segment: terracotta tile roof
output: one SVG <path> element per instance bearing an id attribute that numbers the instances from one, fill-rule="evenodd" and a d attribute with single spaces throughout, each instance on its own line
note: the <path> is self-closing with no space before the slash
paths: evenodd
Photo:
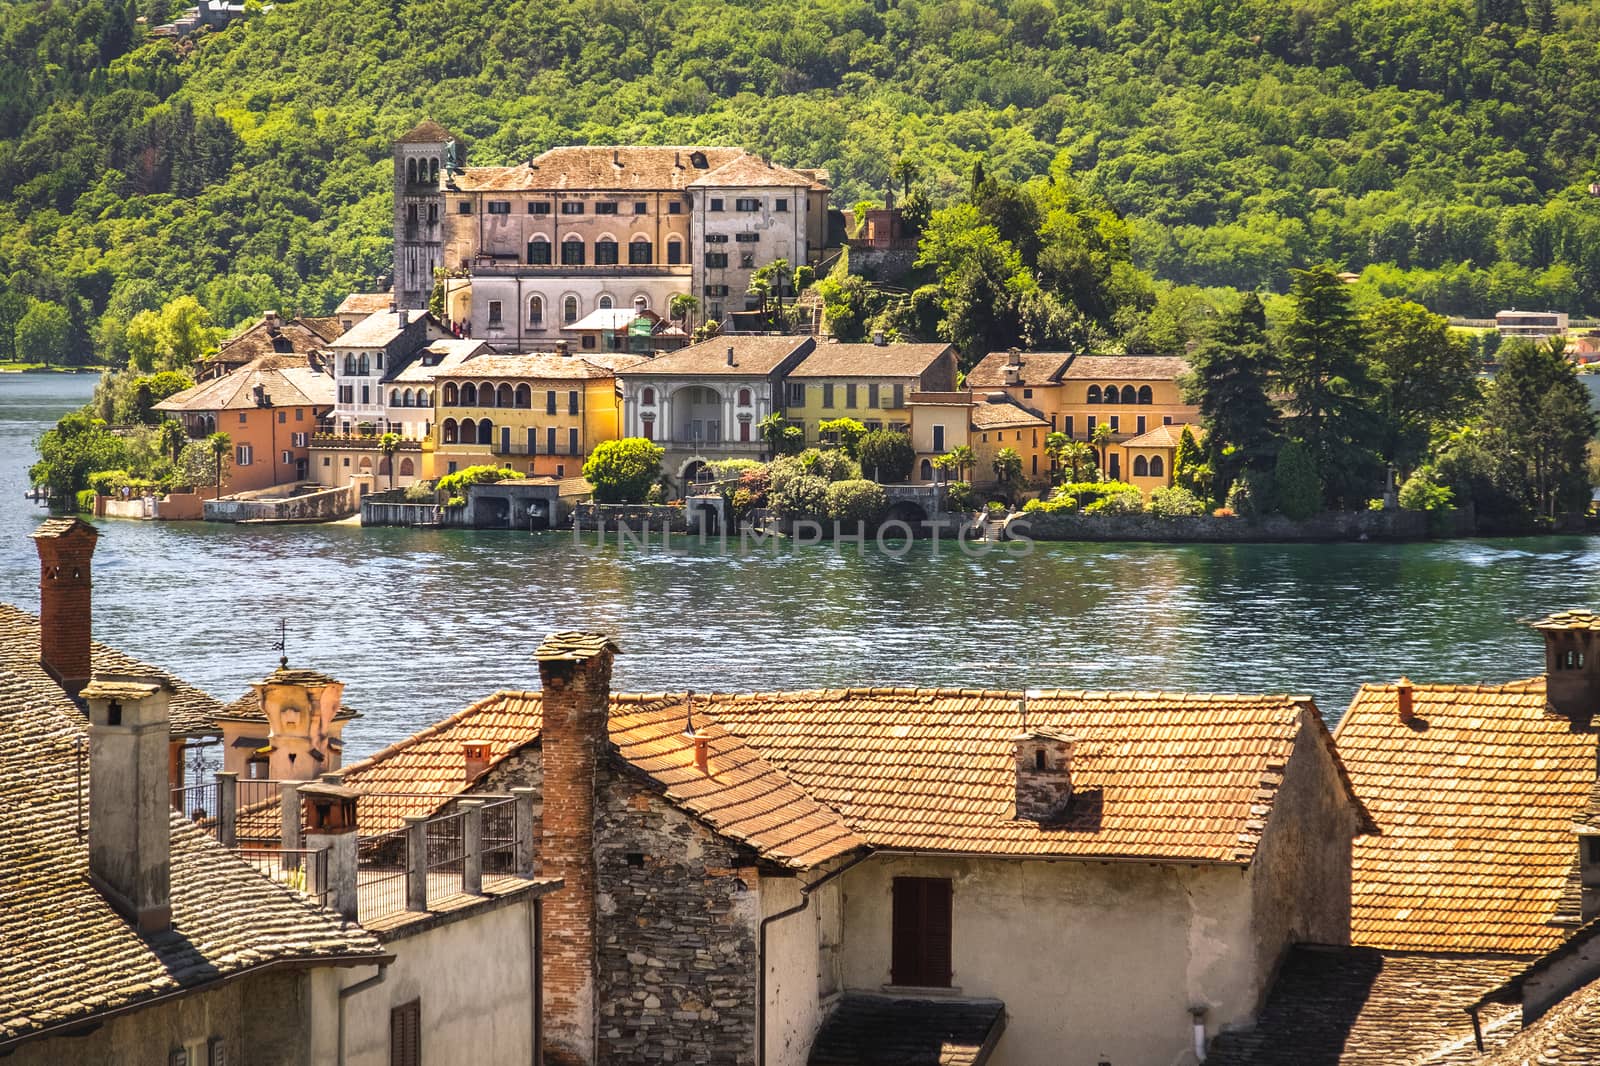
<path id="1" fill-rule="evenodd" d="M 772 163 L 754 154 L 741 153 L 690 183 L 694 187 L 725 188 L 771 187 L 810 188 L 814 183 L 810 176 Z"/>
<path id="2" fill-rule="evenodd" d="M 717 337 L 661 355 L 623 371 L 623 375 L 766 377 L 792 358 L 809 355 L 815 347 L 815 339 L 805 336 L 734 335 Z M 734 351 L 735 366 L 727 366 L 727 353 L 730 348 Z"/>
<path id="3" fill-rule="evenodd" d="M 484 377 L 542 380 L 597 379 L 615 376 L 612 370 L 595 364 L 583 356 L 565 356 L 552 353 L 528 353 L 501 355 L 481 355 L 452 367 L 442 369 L 435 374 L 437 380 L 471 380 Z"/>
<path id="4" fill-rule="evenodd" d="M 819 805 L 741 741 L 714 723 L 695 718 L 697 727 L 708 738 L 709 780 L 695 766 L 693 744 L 683 736 L 685 709 L 682 697 L 618 696 L 612 700 L 611 740 L 624 764 L 651 780 L 669 801 L 731 839 L 746 843 L 766 859 L 803 870 L 864 845 L 833 812 Z M 472 785 L 465 777 L 462 743 L 471 740 L 490 744 L 490 767 L 515 751 L 540 740 L 540 694 L 536 692 L 501 692 L 344 770 L 344 784 L 368 795 L 357 805 L 360 832 L 367 834 L 396 829 L 405 815 L 430 813 Z"/>
<path id="5" fill-rule="evenodd" d="M 1197 426 L 1188 426 L 1183 424 L 1157 426 L 1145 433 L 1121 443 L 1124 448 L 1178 448 L 1184 429 L 1189 428 L 1197 442 L 1203 438 L 1203 430 Z"/>
<path id="6" fill-rule="evenodd" d="M 1596 980 L 1568 995 L 1527 1028 L 1514 1036 L 1498 1049 L 1477 1060 L 1483 1066 L 1593 1066 L 1600 1061 L 1600 980 Z"/>
<path id="7" fill-rule="evenodd" d="M 1520 961 L 1507 957 L 1467 958 L 1383 953 L 1372 949 L 1301 947 L 1292 948 L 1279 970 L 1253 1029 L 1219 1034 L 1207 1053 L 1206 1066 L 1441 1066 L 1479 1061 L 1470 1017 L 1465 1008 L 1520 967 Z M 1479 1012 L 1486 1046 L 1491 1049 L 1518 1032 L 1520 1009 L 1497 1004 Z"/>
<path id="8" fill-rule="evenodd" d="M 495 167 L 471 167 L 450 176 L 456 189 L 467 191 L 681 191 L 712 170 L 746 154 L 744 149 L 725 147 L 659 146 L 595 146 L 556 146 L 535 157 L 530 164 Z M 703 153 L 707 164 L 703 169 L 692 166 L 693 154 Z"/>
<path id="9" fill-rule="evenodd" d="M 1049 426 L 1048 422 L 1037 413 L 1025 407 L 1007 394 L 1000 393 L 984 397 L 976 397 L 970 417 L 972 427 L 981 430 Z"/>
<path id="10" fill-rule="evenodd" d="M 385 348 L 399 337 L 404 330 L 401 320 L 403 314 L 406 326 L 429 314 L 422 310 L 385 311 L 369 315 L 331 343 L 332 347 L 356 349 L 376 349 Z"/>
<path id="11" fill-rule="evenodd" d="M 395 296 L 391 291 L 381 293 L 351 293 L 344 298 L 335 310 L 335 315 L 364 315 L 391 310 L 394 304 Z"/>
<path id="12" fill-rule="evenodd" d="M 451 338 L 432 342 L 420 350 L 414 359 L 407 360 L 398 370 L 383 379 L 385 384 L 421 383 L 425 384 L 433 382 L 438 375 L 467 363 L 481 354 L 492 351 L 487 343 L 478 340 Z"/>
<path id="13" fill-rule="evenodd" d="M 925 373 L 934 362 L 954 348 L 947 344 L 892 343 L 879 346 L 869 343 L 824 343 L 817 346 L 788 376 L 794 379 L 837 377 L 889 378 L 916 378 Z"/>
<path id="14" fill-rule="evenodd" d="M 1069 352 L 1022 352 L 1018 357 L 1022 367 L 1017 385 L 1036 386 L 1058 384 L 1062 373 L 1074 356 Z M 986 354 L 967 374 L 966 383 L 969 388 L 998 388 L 1006 385 L 1004 368 L 1012 358 L 1012 352 L 998 351 Z"/>
<path id="15" fill-rule="evenodd" d="M 1413 685 L 1413 722 L 1398 719 L 1396 686 L 1363 686 L 1336 732 L 1338 747 L 1357 791 L 1382 830 L 1380 835 L 1357 840 L 1353 851 L 1352 938 L 1356 944 L 1398 950 L 1539 954 L 1559 944 L 1568 931 L 1548 924 L 1562 895 L 1578 848 L 1572 822 L 1587 808 L 1596 775 L 1596 733 L 1547 710 L 1542 677 L 1503 685 Z"/>
<path id="16" fill-rule="evenodd" d="M 221 376 L 181 391 L 154 405 L 155 410 L 175 412 L 248 410 L 259 407 L 254 392 L 259 385 L 274 407 L 331 407 L 337 395 L 333 375 L 314 368 L 306 355 L 265 355 Z"/>
<path id="17" fill-rule="evenodd" d="M 914 999 L 847 992 L 819 1027 L 808 1060 L 808 1066 L 862 1066 L 867 1063 L 900 1066 L 979 1066 L 986 1062 L 1005 1025 L 1005 1007 L 1000 1001 L 944 998 Z"/>
<path id="18" fill-rule="evenodd" d="M 1180 357 L 1146 355 L 1100 356 L 1079 355 L 1074 358 L 1061 376 L 1062 380 L 1127 381 L 1171 381 L 1188 372 L 1189 368 L 1187 361 Z"/>
<path id="19" fill-rule="evenodd" d="M 1074 736 L 1073 807 L 1063 822 L 1048 826 L 1013 818 L 1015 791 L 1012 739 L 1021 730 L 1020 692 L 972 690 L 858 689 L 706 697 L 705 710 L 877 848 L 1030 856 L 1141 858 L 1243 864 L 1250 862 L 1295 743 L 1308 730 L 1333 752 L 1325 727 L 1310 699 L 1287 696 L 1191 695 L 1154 692 L 1029 692 L 1027 725 L 1065 731 Z"/>
<path id="20" fill-rule="evenodd" d="M 299 317 L 280 322 L 277 328 L 269 329 L 264 320 L 223 341 L 215 354 L 205 361 L 211 363 L 243 365 L 260 356 L 273 354 L 282 355 L 303 354 L 321 348 L 336 337 L 339 331 L 336 319 L 310 318 Z"/>
<path id="21" fill-rule="evenodd" d="M 87 843 L 75 831 L 79 808 L 87 809 L 88 774 L 78 795 L 76 747 L 85 730 L 81 717 L 66 699 L 7 670 L 0 672 L 0 846 L 0 1027 L 0 1056 L 8 1044 L 182 989 L 203 986 L 268 964 L 370 961 L 384 954 L 376 938 L 257 873 L 175 812 L 171 817 L 172 931 L 143 937 L 87 882 Z"/>
<path id="22" fill-rule="evenodd" d="M 92 665 L 95 672 L 155 675 L 164 679 L 172 690 L 169 700 L 170 731 L 173 736 L 200 737 L 217 735 L 216 716 L 223 706 L 219 700 L 167 672 L 95 641 L 92 645 Z M 39 664 L 39 621 L 37 616 L 6 603 L 0 602 L 0 669 L 13 672 L 28 680 L 55 688 L 55 684 Z"/>
<path id="23" fill-rule="evenodd" d="M 423 121 L 411 130 L 397 139 L 397 143 L 447 143 L 453 140 L 461 140 L 457 136 L 435 121 L 429 119 Z"/>

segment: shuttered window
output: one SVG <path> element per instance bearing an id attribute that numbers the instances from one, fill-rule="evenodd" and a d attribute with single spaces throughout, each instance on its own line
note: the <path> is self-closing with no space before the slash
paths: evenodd
<path id="1" fill-rule="evenodd" d="M 390 1066 L 420 1066 L 420 1000 L 413 1000 L 391 1009 L 390 1026 Z"/>
<path id="2" fill-rule="evenodd" d="M 951 883 L 948 879 L 900 877 L 893 880 L 892 953 L 891 978 L 893 985 L 917 987 L 949 987 L 951 983 Z"/>

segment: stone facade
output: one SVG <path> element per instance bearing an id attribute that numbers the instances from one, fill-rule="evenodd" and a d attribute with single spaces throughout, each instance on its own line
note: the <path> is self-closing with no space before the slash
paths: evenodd
<path id="1" fill-rule="evenodd" d="M 1269 542 L 1381 540 L 1420 540 L 1429 537 L 1427 516 L 1424 512 L 1397 511 L 1325 512 L 1300 523 L 1277 514 L 1254 519 L 1219 518 L 1208 515 L 1179 518 L 1162 518 L 1148 514 L 1124 515 L 1100 515 L 1028 513 L 1007 522 L 1006 539 L 1080 541 Z"/>

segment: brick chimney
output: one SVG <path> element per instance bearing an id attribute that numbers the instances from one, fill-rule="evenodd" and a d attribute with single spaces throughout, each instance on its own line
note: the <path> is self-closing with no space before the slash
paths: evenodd
<path id="1" fill-rule="evenodd" d="M 481 740 L 468 740 L 462 742 L 465 781 L 469 783 L 477 779 L 488 767 L 492 759 L 492 747 L 490 742 Z"/>
<path id="2" fill-rule="evenodd" d="M 599 633 L 567 632 L 549 635 L 536 653 L 542 681 L 543 818 L 540 862 L 542 875 L 563 878 L 566 886 L 544 903 L 544 1056 L 549 1066 L 592 1066 L 596 1061 L 596 884 L 595 819 L 597 775 L 609 745 L 608 720 L 611 667 L 617 647 L 609 637 Z"/>
<path id="3" fill-rule="evenodd" d="M 32 533 L 41 565 L 40 594 L 40 663 L 44 669 L 74 700 L 91 678 L 91 561 L 99 534 L 93 526 L 74 516 L 47 519 Z"/>
<path id="4" fill-rule="evenodd" d="M 1574 718 L 1588 719 L 1600 712 L 1600 614 L 1589 611 L 1569 610 L 1556 613 L 1532 624 L 1544 636 L 1546 655 L 1546 686 L 1548 703 L 1554 712 Z"/>
<path id="5" fill-rule="evenodd" d="M 1067 734 L 1048 729 L 1030 729 L 1013 738 L 1016 778 L 1015 801 L 1017 819 L 1048 823 L 1060 821 L 1067 813 L 1072 797 L 1072 763 L 1074 740 Z"/>
<path id="6" fill-rule="evenodd" d="M 100 675 L 80 691 L 89 709 L 89 880 L 143 934 L 159 933 L 170 927 L 170 809 L 168 779 L 168 687 L 158 676 Z"/>
<path id="7" fill-rule="evenodd" d="M 1403 723 L 1411 723 L 1415 718 L 1413 686 L 1407 678 L 1402 677 L 1396 685 L 1398 719 Z"/>

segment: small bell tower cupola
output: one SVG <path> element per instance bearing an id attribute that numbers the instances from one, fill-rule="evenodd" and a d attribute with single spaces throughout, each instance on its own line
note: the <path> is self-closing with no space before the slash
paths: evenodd
<path id="1" fill-rule="evenodd" d="M 1072 777 L 1075 740 L 1066 732 L 1047 726 L 1029 725 L 1027 694 L 1017 705 L 1022 728 L 1012 739 L 1015 770 L 1015 818 L 1046 824 L 1060 822 L 1067 816 L 1072 800 L 1073 790 Z"/>
<path id="2" fill-rule="evenodd" d="M 1600 713 L 1600 612 L 1568 610 L 1555 613 L 1531 625 L 1543 635 L 1545 643 L 1547 700 L 1551 709 L 1557 713 L 1576 718 L 1590 718 Z"/>

